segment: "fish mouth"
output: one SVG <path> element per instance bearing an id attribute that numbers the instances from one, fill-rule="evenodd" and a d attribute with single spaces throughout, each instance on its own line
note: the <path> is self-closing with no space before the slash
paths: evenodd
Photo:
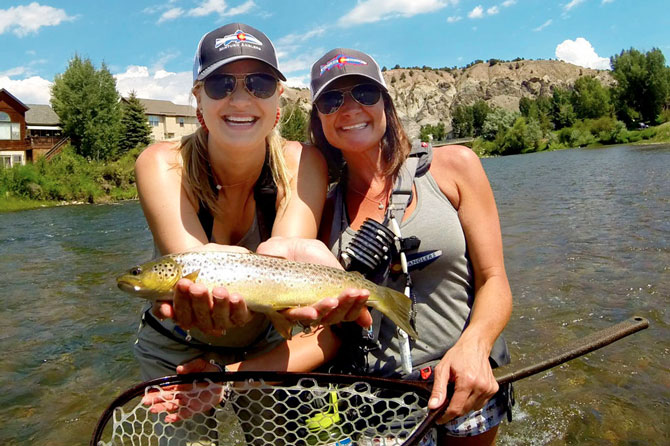
<path id="1" fill-rule="evenodd" d="M 133 294 L 137 294 L 142 292 L 142 287 L 132 281 L 130 281 L 122 279 L 117 279 L 117 285 L 122 291 Z"/>

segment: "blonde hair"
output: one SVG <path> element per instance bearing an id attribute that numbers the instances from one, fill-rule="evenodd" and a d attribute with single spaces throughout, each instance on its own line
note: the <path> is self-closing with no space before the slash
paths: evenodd
<path id="1" fill-rule="evenodd" d="M 213 189 L 212 184 L 216 184 L 213 175 L 208 152 L 207 133 L 201 126 L 193 133 L 182 138 L 180 148 L 183 164 L 184 177 L 189 185 L 195 198 L 215 215 L 219 213 L 219 207 L 217 203 L 218 193 Z M 277 187 L 278 196 L 283 197 L 276 207 L 279 214 L 283 213 L 290 198 L 291 193 L 289 173 L 284 154 L 284 147 L 285 141 L 278 130 L 279 122 L 265 138 L 269 161 L 269 165 L 274 183 Z M 194 86 L 194 91 L 201 86 L 201 81 Z"/>

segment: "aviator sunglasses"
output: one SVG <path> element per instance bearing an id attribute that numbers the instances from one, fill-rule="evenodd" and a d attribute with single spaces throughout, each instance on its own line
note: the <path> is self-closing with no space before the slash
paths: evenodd
<path id="1" fill-rule="evenodd" d="M 379 86 L 371 83 L 359 84 L 347 89 L 335 89 L 326 91 L 316 100 L 315 104 L 319 112 L 323 114 L 333 114 L 343 105 L 345 93 L 348 93 L 355 101 L 364 106 L 371 106 L 376 104 L 381 98 L 381 90 Z"/>
<path id="2" fill-rule="evenodd" d="M 273 76 L 266 73 L 251 73 L 242 75 L 224 74 L 214 74 L 208 77 L 204 81 L 204 89 L 208 97 L 215 100 L 219 100 L 228 96 L 235 90 L 238 78 L 243 80 L 244 87 L 250 94 L 260 99 L 268 99 L 276 92 L 278 80 Z"/>

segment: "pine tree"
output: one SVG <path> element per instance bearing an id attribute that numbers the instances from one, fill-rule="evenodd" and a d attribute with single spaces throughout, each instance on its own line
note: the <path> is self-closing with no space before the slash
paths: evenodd
<path id="1" fill-rule="evenodd" d="M 120 153 L 124 153 L 140 145 L 147 146 L 151 141 L 151 131 L 145 114 L 146 110 L 137 97 L 133 90 L 127 99 L 121 100 L 121 138 L 119 142 L 119 149 Z"/>

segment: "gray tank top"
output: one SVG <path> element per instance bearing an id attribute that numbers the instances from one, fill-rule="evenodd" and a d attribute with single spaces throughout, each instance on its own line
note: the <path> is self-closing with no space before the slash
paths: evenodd
<path id="1" fill-rule="evenodd" d="M 416 207 L 411 215 L 400 225 L 402 237 L 415 236 L 421 240 L 419 248 L 413 252 L 408 252 L 408 263 L 415 268 L 410 270 L 416 302 L 416 327 L 420 340 L 410 340 L 413 366 L 417 369 L 430 362 L 441 358 L 447 350 L 453 346 L 467 325 L 473 302 L 474 295 L 472 270 L 464 233 L 456 210 L 429 173 L 414 179 L 416 190 Z M 399 339 L 396 335 L 396 326 L 390 319 L 382 317 L 380 313 L 374 312 L 379 348 L 370 350 L 367 355 L 367 372 L 386 376 L 402 373 Z M 350 228 L 342 188 L 338 187 L 335 191 L 333 225 L 329 247 L 338 258 L 341 250 L 346 247 L 357 232 Z M 494 363 L 499 366 L 509 362 L 509 355 L 502 335 L 496 342 L 491 354 Z M 402 291 L 405 286 L 405 279 L 402 274 L 394 280 L 389 276 L 382 285 Z M 376 319 L 381 318 L 381 325 Z"/>

